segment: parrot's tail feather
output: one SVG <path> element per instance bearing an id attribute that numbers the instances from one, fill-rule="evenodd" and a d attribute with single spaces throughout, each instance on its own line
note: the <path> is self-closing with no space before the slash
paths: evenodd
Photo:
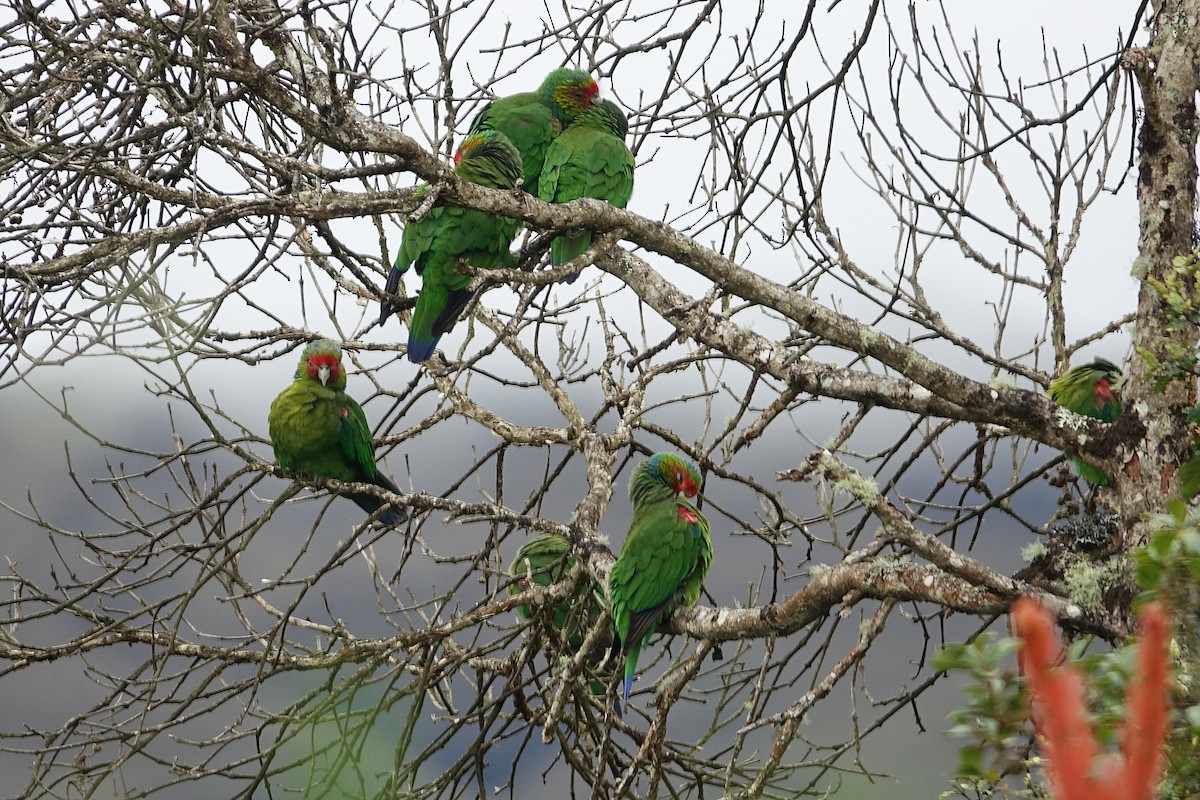
<path id="1" fill-rule="evenodd" d="M 389 528 L 397 527 L 404 524 L 408 518 L 408 513 L 406 509 L 402 508 L 388 507 L 376 520 L 374 524 Z M 367 494 L 351 494 L 346 496 L 370 515 L 374 513 L 385 503 L 378 496 Z"/>
<path id="2" fill-rule="evenodd" d="M 624 705 L 628 705 L 635 673 L 638 653 L 636 649 L 627 654 L 624 669 L 623 694 Z"/>
<path id="3" fill-rule="evenodd" d="M 582 229 L 558 236 L 551 242 L 551 262 L 553 266 L 560 266 L 583 254 L 591 244 L 591 236 L 590 231 Z"/>
<path id="4" fill-rule="evenodd" d="M 403 271 L 393 267 L 389 274 L 384 290 L 386 295 L 390 296 L 395 294 L 399 287 L 399 279 Z M 379 323 L 382 326 L 386 321 L 389 316 L 397 311 L 397 309 L 391 300 L 386 297 L 381 303 Z"/>
<path id="5" fill-rule="evenodd" d="M 438 336 L 427 340 L 419 340 L 410 334 L 408 341 L 408 359 L 414 363 L 421 363 L 429 359 L 433 353 L 438 341 Z"/>
<path id="6" fill-rule="evenodd" d="M 376 522 L 388 528 L 393 528 L 404 524 L 408 518 L 408 512 L 404 509 L 390 508 L 382 514 Z"/>

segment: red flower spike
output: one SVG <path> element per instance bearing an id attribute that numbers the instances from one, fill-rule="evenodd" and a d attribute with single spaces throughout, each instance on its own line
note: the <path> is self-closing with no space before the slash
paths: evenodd
<path id="1" fill-rule="evenodd" d="M 1141 628 L 1134 680 L 1127 689 L 1126 704 L 1127 722 L 1121 739 L 1125 762 L 1118 796 L 1132 800 L 1152 800 L 1163 762 L 1162 743 L 1166 737 L 1169 681 L 1168 659 L 1169 625 L 1165 610 L 1158 602 L 1146 606 L 1141 615 Z"/>
<path id="2" fill-rule="evenodd" d="M 1098 748 L 1092 727 L 1087 717 L 1085 685 L 1079 671 L 1071 664 L 1061 664 L 1063 650 L 1051 615 L 1034 600 L 1021 597 L 1010 610 L 1013 626 L 1022 643 L 1017 660 L 1030 685 L 1031 717 L 1044 742 L 1051 784 L 1056 800 L 1152 800 L 1162 763 L 1162 745 L 1166 732 L 1166 694 L 1168 685 L 1167 646 L 1169 630 L 1165 612 L 1159 604 L 1148 605 L 1142 615 L 1142 637 L 1138 652 L 1136 674 L 1127 691 L 1126 706 L 1127 721 L 1122 739 L 1123 758 L 1106 758 L 1103 783 L 1097 780 L 1092 763 Z"/>

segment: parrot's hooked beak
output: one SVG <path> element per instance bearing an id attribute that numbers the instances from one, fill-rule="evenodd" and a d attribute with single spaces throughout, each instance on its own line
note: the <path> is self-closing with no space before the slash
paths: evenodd
<path id="1" fill-rule="evenodd" d="M 318 378 L 323 386 L 327 384 L 331 373 L 329 365 L 323 364 L 318 367 L 317 374 Z"/>

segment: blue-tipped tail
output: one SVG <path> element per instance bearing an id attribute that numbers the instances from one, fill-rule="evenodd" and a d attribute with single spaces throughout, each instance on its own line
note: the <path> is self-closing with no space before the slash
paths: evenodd
<path id="1" fill-rule="evenodd" d="M 409 360 L 414 363 L 420 363 L 429 359 L 436 347 L 438 341 L 441 337 L 435 337 L 428 339 L 418 339 L 410 333 L 407 352 Z"/>
<path id="2" fill-rule="evenodd" d="M 378 518 L 377 523 L 389 528 L 397 527 L 405 523 L 408 518 L 407 512 L 403 509 L 389 508 Z"/>
<path id="3" fill-rule="evenodd" d="M 374 524 L 390 528 L 399 526 L 405 523 L 408 518 L 407 508 L 390 506 L 376 519 Z M 352 493 L 345 495 L 367 513 L 372 514 L 382 507 L 388 505 L 386 501 L 375 495 L 362 493 Z M 394 482 L 384 474 L 377 472 L 373 480 L 359 475 L 359 479 L 365 480 L 394 494 L 399 495 L 403 493 Z"/>
<path id="4" fill-rule="evenodd" d="M 618 718 L 622 718 L 622 705 L 628 707 L 630 695 L 631 693 L 640 647 L 634 647 L 625 655 L 624 674 L 624 678 L 622 688 L 622 700 L 616 702 L 616 710 Z"/>
<path id="5" fill-rule="evenodd" d="M 408 517 L 407 509 L 390 507 L 377 518 L 375 524 L 390 528 L 402 525 L 407 521 Z M 375 495 L 365 494 L 348 494 L 347 497 L 370 515 L 386 503 Z M 385 487 L 392 491 L 399 493 L 397 490 Z"/>

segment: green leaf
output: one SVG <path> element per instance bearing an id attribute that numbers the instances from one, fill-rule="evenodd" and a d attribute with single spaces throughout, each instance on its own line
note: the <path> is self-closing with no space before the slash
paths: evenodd
<path id="1" fill-rule="evenodd" d="M 1200 492 L 1200 457 L 1195 456 L 1180 466 L 1179 477 L 1181 494 L 1184 501 L 1189 501 Z M 1189 412 L 1189 420 L 1191 420 L 1192 412 L 1196 410 L 1192 408 Z"/>

